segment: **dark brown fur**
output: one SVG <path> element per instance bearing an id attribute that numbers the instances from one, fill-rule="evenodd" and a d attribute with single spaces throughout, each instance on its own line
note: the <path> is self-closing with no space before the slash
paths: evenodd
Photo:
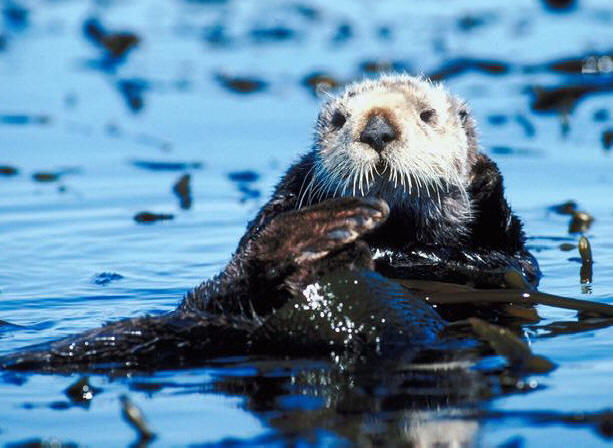
<path id="1" fill-rule="evenodd" d="M 292 353 L 292 348 L 261 338 L 268 319 L 301 294 L 303 288 L 334 270 L 365 271 L 375 270 L 385 276 L 472 284 L 481 287 L 500 287 L 504 285 L 504 274 L 510 269 L 519 270 L 533 286 L 538 283 L 540 273 L 535 258 L 526 250 L 521 223 L 513 213 L 504 197 L 502 177 L 495 163 L 477 150 L 475 124 L 465 106 L 458 102 L 454 107 L 468 138 L 470 170 L 468 192 L 472 214 L 461 222 L 454 210 L 467 204 L 456 190 L 451 189 L 438 208 L 432 207 L 432 199 L 407 196 L 406 203 L 395 204 L 391 209 L 383 199 L 355 197 L 334 198 L 324 195 L 300 210 L 298 202 L 302 188 L 311 178 L 319 154 L 317 145 L 290 168 L 278 184 L 272 196 L 249 225 L 230 262 L 218 276 L 199 285 L 187 295 L 177 310 L 167 316 L 126 320 L 42 347 L 11 355 L 2 361 L 5 367 L 20 369 L 64 370 L 87 369 L 107 363 L 143 368 L 187 364 L 217 356 L 250 353 L 256 345 L 280 353 Z M 423 302 L 419 307 L 435 322 L 436 314 Z M 316 128 L 326 128 L 321 114 Z M 292 328 L 292 322 L 285 322 L 282 328 Z"/>

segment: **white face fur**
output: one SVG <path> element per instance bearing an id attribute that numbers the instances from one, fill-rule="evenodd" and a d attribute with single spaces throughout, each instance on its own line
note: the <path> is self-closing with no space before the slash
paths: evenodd
<path id="1" fill-rule="evenodd" d="M 385 198 L 392 206 L 407 202 L 412 198 L 431 198 L 440 205 L 442 196 L 452 188 L 466 197 L 468 161 L 471 148 L 463 125 L 462 114 L 467 114 L 464 104 L 452 96 L 439 84 L 434 84 L 426 80 L 405 75 L 395 75 L 349 85 L 340 96 L 331 99 L 323 108 L 318 119 L 316 141 L 317 152 L 315 174 L 302 199 L 310 202 L 325 194 L 335 196 L 375 196 Z M 395 138 L 378 151 L 368 144 L 361 141 L 360 136 L 372 115 L 384 116 L 395 132 Z"/>

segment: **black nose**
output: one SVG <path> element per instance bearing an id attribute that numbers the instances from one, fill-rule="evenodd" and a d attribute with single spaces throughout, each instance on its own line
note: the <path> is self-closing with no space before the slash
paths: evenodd
<path id="1" fill-rule="evenodd" d="M 397 135 L 395 129 L 385 117 L 381 115 L 372 115 L 368 121 L 360 136 L 360 141 L 369 145 L 378 152 L 382 152 L 386 145 L 397 138 Z"/>

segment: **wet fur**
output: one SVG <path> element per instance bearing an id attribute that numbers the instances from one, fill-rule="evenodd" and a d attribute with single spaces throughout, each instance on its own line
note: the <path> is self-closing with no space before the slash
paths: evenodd
<path id="1" fill-rule="evenodd" d="M 89 332 L 6 357 L 2 362 L 6 368 L 46 370 L 73 370 L 120 364 L 124 367 L 151 368 L 157 366 L 186 365 L 216 356 L 249 353 L 257 348 L 292 354 L 292 347 L 252 336 L 279 310 L 293 298 L 300 297 L 305 287 L 337 269 L 360 271 L 376 270 L 386 276 L 468 283 L 483 287 L 502 287 L 505 270 L 510 268 L 520 270 L 530 283 L 537 285 L 540 274 L 536 261 L 525 248 L 521 222 L 512 212 L 505 199 L 502 177 L 494 162 L 478 151 L 475 122 L 464 103 L 432 86 L 445 101 L 447 126 L 457 126 L 462 136 L 454 136 L 466 147 L 449 155 L 451 161 L 458 154 L 464 154 L 462 162 L 438 172 L 443 177 L 436 179 L 424 178 L 421 186 L 415 181 L 413 187 L 402 186 L 361 174 L 362 189 L 339 191 L 341 179 L 323 171 L 332 146 L 329 122 L 336 108 L 342 106 L 343 98 L 353 98 L 373 88 L 388 89 L 399 83 L 413 83 L 415 78 L 403 76 L 350 86 L 340 100 L 334 99 L 323 107 L 317 123 L 315 147 L 287 170 L 270 199 L 250 223 L 230 262 L 218 276 L 199 285 L 186 296 L 177 310 L 165 316 L 124 320 Z M 405 181 L 420 173 L 406 173 Z"/>

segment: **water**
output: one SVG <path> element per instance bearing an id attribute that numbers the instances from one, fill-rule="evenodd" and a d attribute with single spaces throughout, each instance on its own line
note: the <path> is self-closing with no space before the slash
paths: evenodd
<path id="1" fill-rule="evenodd" d="M 413 72 L 436 73 L 446 62 L 463 57 L 508 63 L 508 72 L 497 74 L 472 70 L 446 79 L 450 89 L 469 100 L 481 128 L 481 143 L 505 174 L 507 197 L 524 222 L 530 245 L 544 272 L 541 291 L 613 304 L 613 209 L 610 198 L 613 178 L 611 154 L 602 148 L 602 132 L 612 126 L 611 94 L 586 95 L 569 114 L 566 131 L 560 114 L 532 111 L 533 86 L 610 85 L 613 79 L 604 58 L 600 74 L 565 74 L 545 67 L 548 62 L 605 53 L 613 48 L 613 9 L 607 0 L 583 0 L 571 11 L 552 12 L 542 2 L 523 0 L 501 5 L 483 1 L 382 2 L 360 1 L 317 2 L 159 1 L 39 1 L 3 2 L 0 62 L 0 163 L 20 169 L 18 175 L 0 177 L 0 319 L 20 327 L 0 326 L 0 354 L 91 328 L 113 319 L 171 311 L 189 288 L 219 271 L 232 253 L 243 230 L 288 164 L 308 148 L 319 102 L 302 83 L 303 77 L 321 70 L 341 80 L 361 78 L 360 65 L 366 61 L 394 61 Z M 594 425 L 569 423 L 560 418 L 537 422 L 536 413 L 594 413 L 613 407 L 611 388 L 613 328 L 606 328 L 548 337 L 548 324 L 577 320 L 573 311 L 537 307 L 541 322 L 523 327 L 533 350 L 559 364 L 553 373 L 524 378 L 531 392 L 495 394 L 490 400 L 473 391 L 475 369 L 459 372 L 461 387 L 440 402 L 417 399 L 411 388 L 398 395 L 393 374 L 367 373 L 349 378 L 310 361 L 224 360 L 204 368 L 121 377 L 91 376 L 90 383 L 100 390 L 87 406 L 72 403 L 62 391 L 81 377 L 2 373 L 0 385 L 0 442 L 11 443 L 32 439 L 55 440 L 93 446 L 124 446 L 136 440 L 134 432 L 120 416 L 119 396 L 126 393 L 142 410 L 157 436 L 151 446 L 218 444 L 332 445 L 369 444 L 386 434 L 390 444 L 443 432 L 479 446 L 605 445 L 609 440 Z M 568 217 L 548 212 L 548 206 L 572 198 L 597 220 L 587 233 L 595 257 L 593 284 L 580 285 L 578 251 L 561 252 L 560 243 L 577 243 L 578 235 L 568 234 Z M 116 64 L 103 63 L 103 51 L 83 36 L 83 22 L 93 16 L 110 30 L 135 32 L 142 42 Z M 265 89 L 246 95 L 226 90 L 218 76 L 254 77 Z M 187 171 L 191 176 L 192 207 L 183 210 L 171 187 Z M 142 211 L 174 214 L 174 219 L 143 226 L 132 219 Z M 187 162 L 188 170 L 150 170 L 133 162 Z M 63 172 L 57 182 L 37 183 L 31 176 L 38 172 Z M 255 181 L 235 182 L 227 174 L 247 170 L 259 174 Z M 489 412 L 489 417 L 461 417 L 454 405 Z M 138 98 L 122 96 L 118 86 L 131 81 Z M 260 30 L 278 27 L 272 38 Z"/>

